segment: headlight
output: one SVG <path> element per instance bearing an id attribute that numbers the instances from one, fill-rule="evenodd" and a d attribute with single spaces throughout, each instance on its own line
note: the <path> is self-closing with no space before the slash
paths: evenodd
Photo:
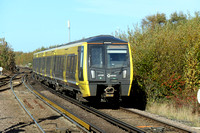
<path id="1" fill-rule="evenodd" d="M 127 70 L 123 70 L 123 78 L 126 78 L 127 74 Z"/>
<path id="2" fill-rule="evenodd" d="M 91 70 L 91 76 L 94 80 L 95 76 L 95 71 L 93 70 Z"/>

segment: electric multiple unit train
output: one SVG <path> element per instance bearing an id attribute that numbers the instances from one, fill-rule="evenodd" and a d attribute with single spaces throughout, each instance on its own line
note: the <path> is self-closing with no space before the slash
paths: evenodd
<path id="1" fill-rule="evenodd" d="M 45 83 L 54 87 L 58 91 L 74 94 L 76 96 L 80 96 L 90 101 L 100 101 L 104 100 L 108 102 L 111 101 L 118 101 L 124 97 L 130 96 L 131 89 L 133 78 L 133 69 L 131 52 L 130 45 L 128 42 L 122 40 L 109 35 L 101 35 L 69 43 L 58 46 L 57 47 L 42 51 L 34 54 L 33 61 L 33 70 L 35 78 Z"/>

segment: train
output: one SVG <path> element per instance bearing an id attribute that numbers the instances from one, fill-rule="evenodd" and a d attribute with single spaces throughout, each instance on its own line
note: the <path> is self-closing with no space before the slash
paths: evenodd
<path id="1" fill-rule="evenodd" d="M 129 42 L 120 39 L 110 35 L 99 35 L 71 42 L 57 46 L 57 47 L 34 53 L 33 58 L 33 74 L 36 79 L 48 85 L 53 87 L 57 91 L 65 93 L 69 93 L 76 98 L 81 97 L 86 100 L 92 102 L 99 102 L 103 101 L 110 102 L 118 102 L 122 99 L 130 96 L 131 91 L 133 79 L 133 69 L 131 49 Z"/>

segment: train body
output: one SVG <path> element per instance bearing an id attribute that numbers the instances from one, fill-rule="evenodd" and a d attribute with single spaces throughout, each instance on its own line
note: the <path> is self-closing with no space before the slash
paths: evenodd
<path id="1" fill-rule="evenodd" d="M 62 45 L 57 47 L 42 51 L 34 54 L 33 61 L 33 70 L 35 78 L 46 83 L 46 84 L 54 86 L 56 90 L 64 92 L 69 92 L 73 94 L 78 95 L 90 101 L 101 101 L 102 99 L 108 101 L 117 101 L 123 97 L 128 97 L 130 94 L 133 77 L 133 69 L 131 52 L 130 45 L 128 42 L 121 40 L 109 35 L 103 35 L 99 36 L 92 37 Z"/>

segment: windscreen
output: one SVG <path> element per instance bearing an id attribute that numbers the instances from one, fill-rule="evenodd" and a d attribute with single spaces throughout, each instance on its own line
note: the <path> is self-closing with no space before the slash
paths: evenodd
<path id="1" fill-rule="evenodd" d="M 127 51 L 127 45 L 108 45 L 107 48 L 107 68 L 113 68 L 126 67 L 127 65 L 128 52 Z"/>
<path id="2" fill-rule="evenodd" d="M 102 68 L 103 66 L 103 60 L 104 56 L 103 51 L 103 46 L 99 46 L 97 45 L 95 46 L 91 46 L 90 49 L 90 67 Z"/>

